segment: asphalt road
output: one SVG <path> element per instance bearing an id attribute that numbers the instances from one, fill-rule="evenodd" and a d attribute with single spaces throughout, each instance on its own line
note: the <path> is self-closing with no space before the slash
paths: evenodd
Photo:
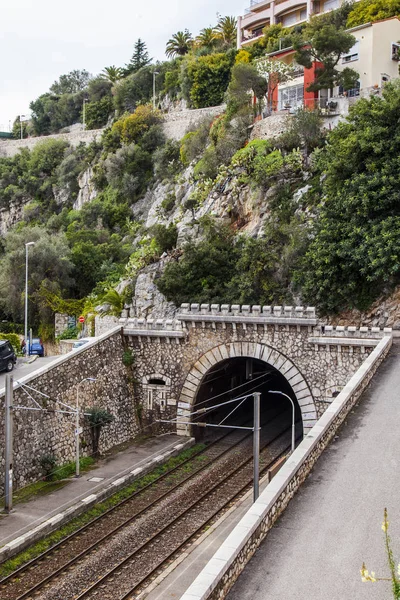
<path id="1" fill-rule="evenodd" d="M 27 364 L 24 359 L 18 358 L 15 367 L 11 373 L 15 379 L 21 378 L 37 370 L 59 357 L 57 356 L 47 356 L 45 357 L 38 357 L 32 364 Z M 0 373 L 0 391 L 5 387 L 6 379 L 6 371 Z"/>
<path id="2" fill-rule="evenodd" d="M 389 533 L 392 539 L 396 567 L 400 560 L 400 346 L 398 341 L 357 407 L 351 413 L 335 440 L 322 456 L 308 479 L 247 566 L 228 596 L 229 600 L 388 600 L 392 595 L 389 582 L 362 583 L 360 573 L 362 562 L 378 576 L 387 578 L 389 574 L 381 525 L 385 506 L 389 512 Z"/>

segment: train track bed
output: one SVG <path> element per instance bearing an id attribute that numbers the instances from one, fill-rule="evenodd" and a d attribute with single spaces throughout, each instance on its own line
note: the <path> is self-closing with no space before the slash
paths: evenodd
<path id="1" fill-rule="evenodd" d="M 204 528 L 206 524 L 218 514 L 238 494 L 237 490 L 247 486 L 252 476 L 251 454 L 252 450 L 251 436 L 244 437 L 243 432 L 236 432 L 214 443 L 195 459 L 195 470 L 190 473 L 190 462 L 166 476 L 156 485 L 148 487 L 63 542 L 27 567 L 0 583 L 0 596 L 2 600 L 22 600 L 35 597 L 45 600 L 63 600 L 83 598 L 112 599 L 120 598 L 150 576 L 154 570 L 158 571 L 165 556 L 174 553 Z M 269 463 L 286 448 L 290 433 L 280 434 L 280 419 L 276 419 L 262 435 L 262 442 L 265 447 L 261 455 L 261 465 Z M 85 591 L 93 585 L 93 590 Z"/>

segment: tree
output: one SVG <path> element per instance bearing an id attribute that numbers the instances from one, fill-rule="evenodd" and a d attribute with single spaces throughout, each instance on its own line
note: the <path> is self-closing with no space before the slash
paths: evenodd
<path id="1" fill-rule="evenodd" d="M 194 108 L 200 108 L 219 105 L 223 102 L 224 95 L 229 83 L 232 64 L 226 53 L 216 53 L 196 58 L 190 57 L 185 66 L 186 75 L 188 79 L 190 94 L 190 100 Z"/>
<path id="2" fill-rule="evenodd" d="M 119 294 L 117 290 L 110 288 L 98 299 L 98 303 L 102 305 L 99 313 L 101 317 L 106 316 L 112 316 L 120 318 L 124 305 L 123 297 Z"/>
<path id="3" fill-rule="evenodd" d="M 354 70 L 347 67 L 341 71 L 336 68 L 343 54 L 348 52 L 354 46 L 356 39 L 342 27 L 338 27 L 336 23 L 332 21 L 335 17 L 329 14 L 312 18 L 306 27 L 304 37 L 307 41 L 306 45 L 298 39 L 293 45 L 296 50 L 295 61 L 306 68 L 311 69 L 314 62 L 323 64 L 315 68 L 315 78 L 306 91 L 318 91 L 322 89 L 329 89 L 341 84 L 346 90 L 354 87 L 360 75 Z"/>
<path id="4" fill-rule="evenodd" d="M 265 57 L 254 61 L 255 66 L 259 75 L 265 79 L 268 83 L 268 90 L 269 112 L 272 112 L 273 94 L 279 83 L 287 82 L 293 79 L 293 75 L 297 69 L 293 63 L 286 63 L 280 60 Z"/>
<path id="5" fill-rule="evenodd" d="M 215 29 L 217 39 L 220 39 L 224 44 L 228 46 L 236 44 L 237 36 L 237 22 L 236 18 L 232 16 L 227 16 L 223 17 L 219 16 L 218 23 Z"/>
<path id="6" fill-rule="evenodd" d="M 167 43 L 166 48 L 166 55 L 169 57 L 179 56 L 183 56 L 188 53 L 192 46 L 193 42 L 192 35 L 186 28 L 185 31 L 179 31 L 175 34 L 172 37 Z"/>
<path id="7" fill-rule="evenodd" d="M 122 80 L 115 89 L 115 94 L 114 98 L 115 106 L 119 113 L 121 114 L 127 111 L 132 112 L 140 105 L 151 101 L 153 90 L 153 72 L 151 67 L 143 67 L 143 68 Z"/>
<path id="8" fill-rule="evenodd" d="M 396 16 L 400 14 L 400 0 L 362 0 L 359 2 L 352 4 L 348 16 L 347 23 L 347 27 L 350 28 L 367 23 L 374 22 Z"/>
<path id="9" fill-rule="evenodd" d="M 215 46 L 217 39 L 216 33 L 214 28 L 210 26 L 210 27 L 203 28 L 195 39 L 196 45 L 202 47 L 210 49 Z"/>
<path id="10" fill-rule="evenodd" d="M 73 70 L 67 74 L 61 75 L 58 81 L 55 81 L 50 88 L 50 92 L 54 94 L 60 95 L 65 94 L 74 94 L 85 89 L 87 87 L 90 80 L 92 76 L 88 71 L 84 70 Z"/>
<path id="11" fill-rule="evenodd" d="M 115 65 L 111 65 L 113 66 L 105 67 L 101 73 L 101 77 L 109 82 L 114 85 L 116 83 L 123 77 L 123 70 L 120 68 L 115 66 Z"/>
<path id="12" fill-rule="evenodd" d="M 227 95 L 227 112 L 230 117 L 236 114 L 241 108 L 246 107 L 251 108 L 251 99 L 250 91 L 260 101 L 266 94 L 268 90 L 268 79 L 261 75 L 256 67 L 252 64 L 244 62 L 239 62 L 233 67 L 231 81 L 228 88 Z"/>
<path id="13" fill-rule="evenodd" d="M 321 130 L 323 121 L 319 110 L 311 110 L 306 108 L 302 108 L 295 113 L 290 119 L 288 126 L 283 134 L 276 140 L 276 145 L 284 150 L 289 151 L 299 148 L 304 148 L 304 152 L 307 157 L 314 149 L 322 146 L 325 140 L 325 136 Z"/>
<path id="14" fill-rule="evenodd" d="M 92 440 L 93 456 L 98 458 L 99 454 L 99 442 L 102 429 L 105 425 L 112 423 L 115 417 L 105 409 L 98 407 L 92 407 L 94 408 L 85 409 L 85 415 L 89 423 L 91 430 Z"/>
<path id="15" fill-rule="evenodd" d="M 149 65 L 152 59 L 150 57 L 148 52 L 146 43 L 139 38 L 134 46 L 134 52 L 130 61 L 125 67 L 124 72 L 124 76 L 135 73 L 144 67 Z"/>
<path id="16" fill-rule="evenodd" d="M 114 112 L 113 107 L 113 103 L 112 98 L 107 96 L 96 102 L 91 102 L 86 105 L 86 129 L 90 130 L 104 127 L 107 123 L 108 119 Z"/>
<path id="17" fill-rule="evenodd" d="M 15 322 L 22 322 L 23 314 L 25 278 L 25 242 L 34 241 L 35 245 L 30 249 L 29 268 L 29 280 L 30 300 L 29 304 L 30 318 L 33 327 L 37 327 L 39 322 L 52 317 L 40 303 L 41 298 L 39 292 L 41 284 L 45 282 L 49 287 L 56 285 L 57 289 L 68 290 L 71 285 L 72 264 L 70 258 L 70 251 L 64 234 L 49 235 L 44 228 L 36 226 L 31 228 L 25 227 L 15 231 L 10 231 L 5 238 L 5 253 L 0 261 L 0 308 Z"/>
<path id="18" fill-rule="evenodd" d="M 400 116 L 400 86 L 399 81 L 385 85 L 382 98 L 374 96 L 370 100 L 362 99 L 353 107 L 348 118 L 330 133 L 327 146 L 320 154 L 319 171 L 325 175 L 321 192 L 323 203 L 319 209 L 319 217 L 312 232 L 312 241 L 306 256 L 301 277 L 305 299 L 310 300 L 326 312 L 334 312 L 353 307 L 365 310 L 377 296 L 390 290 L 400 282 L 400 209 L 398 199 L 400 168 L 398 157 L 400 153 L 400 138 L 397 127 Z"/>

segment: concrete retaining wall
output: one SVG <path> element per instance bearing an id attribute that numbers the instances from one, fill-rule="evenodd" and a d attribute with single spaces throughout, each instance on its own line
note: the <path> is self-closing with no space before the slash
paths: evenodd
<path id="1" fill-rule="evenodd" d="M 382 339 L 327 410 L 272 481 L 238 524 L 180 600 L 222 600 L 226 596 L 243 569 L 310 472 L 321 454 L 328 445 L 351 409 L 356 403 L 390 349 L 393 337 L 387 337 Z"/>

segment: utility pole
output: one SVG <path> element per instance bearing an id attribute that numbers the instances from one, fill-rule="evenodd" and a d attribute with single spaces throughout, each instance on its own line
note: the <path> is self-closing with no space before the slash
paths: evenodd
<path id="1" fill-rule="evenodd" d="M 12 511 L 13 501 L 13 377 L 7 374 L 6 382 L 5 405 L 5 509 L 8 514 Z"/>
<path id="2" fill-rule="evenodd" d="M 29 246 L 32 246 L 36 243 L 30 242 L 25 244 L 26 254 L 26 266 L 25 289 L 25 326 L 24 330 L 25 342 L 26 356 L 30 355 L 30 343 L 28 343 L 28 254 Z"/>
<path id="3" fill-rule="evenodd" d="M 88 102 L 88 98 L 84 98 L 83 101 L 83 129 L 85 132 L 86 124 L 86 102 Z"/>
<path id="4" fill-rule="evenodd" d="M 155 71 L 153 71 L 153 110 L 155 110 L 156 106 L 156 75 L 159 75 L 159 72 Z"/>
<path id="5" fill-rule="evenodd" d="M 259 496 L 259 465 L 260 443 L 260 401 L 261 393 L 256 391 L 253 395 L 254 401 L 254 419 L 253 442 L 253 462 L 254 472 L 253 479 L 254 477 L 253 488 L 253 503 L 257 500 Z"/>

